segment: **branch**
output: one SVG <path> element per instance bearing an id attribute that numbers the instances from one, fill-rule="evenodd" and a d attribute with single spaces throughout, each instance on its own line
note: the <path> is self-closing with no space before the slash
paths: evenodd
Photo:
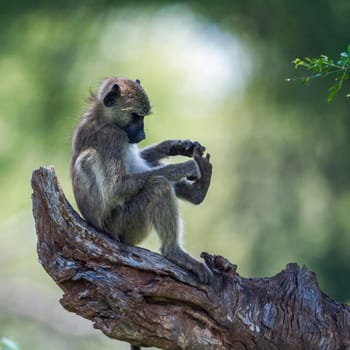
<path id="1" fill-rule="evenodd" d="M 320 291 L 315 274 L 304 267 L 300 268 L 295 264 L 288 264 L 285 270 L 270 278 L 242 278 L 236 271 L 236 267 L 224 258 L 203 253 L 203 257 L 215 276 L 211 285 L 199 285 L 195 277 L 158 254 L 138 247 L 127 246 L 90 227 L 72 208 L 66 199 L 59 185 L 53 167 L 43 167 L 34 171 L 32 176 L 33 200 L 33 211 L 38 239 L 37 248 L 40 261 L 44 268 L 64 292 L 61 302 L 64 308 L 92 321 L 95 327 L 109 337 L 141 346 L 152 346 L 164 349 L 294 349 L 350 349 L 350 307 L 332 300 Z"/>

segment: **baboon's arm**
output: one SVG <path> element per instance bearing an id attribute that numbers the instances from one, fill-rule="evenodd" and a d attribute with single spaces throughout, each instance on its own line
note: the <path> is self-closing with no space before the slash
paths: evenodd
<path id="1" fill-rule="evenodd" d="M 143 159 L 150 163 L 155 163 L 161 159 L 170 156 L 182 155 L 183 156 L 192 157 L 195 149 L 202 155 L 205 149 L 199 142 L 195 141 L 195 142 L 188 140 L 167 140 L 155 145 L 152 145 L 141 150 L 141 155 Z"/>
<path id="2" fill-rule="evenodd" d="M 137 194 L 144 186 L 149 179 L 154 176 L 163 176 L 172 182 L 179 181 L 184 178 L 191 178 L 195 180 L 199 179 L 200 175 L 200 170 L 198 164 L 194 160 L 190 160 L 185 162 L 176 164 L 171 164 L 159 166 L 152 168 L 141 173 L 136 173 L 125 175 L 119 185 L 117 185 L 115 189 L 114 194 L 117 198 L 121 198 L 125 199 Z"/>

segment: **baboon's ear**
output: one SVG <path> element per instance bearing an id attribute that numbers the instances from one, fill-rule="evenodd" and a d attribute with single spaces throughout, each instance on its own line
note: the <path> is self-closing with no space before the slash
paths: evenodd
<path id="1" fill-rule="evenodd" d="M 141 85 L 141 83 L 140 79 L 136 79 L 135 82 L 139 85 Z"/>
<path id="2" fill-rule="evenodd" d="M 120 95 L 120 88 L 118 84 L 114 84 L 110 91 L 109 91 L 105 97 L 104 96 L 103 102 L 106 107 L 110 107 L 114 105 L 115 104 L 117 99 Z"/>

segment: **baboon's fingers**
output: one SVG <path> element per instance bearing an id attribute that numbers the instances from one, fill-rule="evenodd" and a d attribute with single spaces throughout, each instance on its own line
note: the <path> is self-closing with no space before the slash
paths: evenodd
<path id="1" fill-rule="evenodd" d="M 201 157 L 201 155 L 199 149 L 196 147 L 194 147 L 193 150 L 193 156 L 196 161 L 198 161 Z"/>
<path id="2" fill-rule="evenodd" d="M 192 149 L 193 145 L 192 141 L 188 139 L 182 141 L 181 142 L 183 146 L 185 151 L 189 152 Z"/>
<path id="3" fill-rule="evenodd" d="M 195 151 L 200 155 L 202 156 L 206 149 L 205 146 L 201 145 L 198 141 L 194 141 L 193 144 L 193 153 L 195 153 Z"/>

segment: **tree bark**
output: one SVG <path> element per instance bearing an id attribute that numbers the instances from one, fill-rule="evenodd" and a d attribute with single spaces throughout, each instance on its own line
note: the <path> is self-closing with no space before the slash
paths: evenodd
<path id="1" fill-rule="evenodd" d="M 171 262 L 159 254 L 137 247 L 128 246 L 89 226 L 74 210 L 65 198 L 52 167 L 43 167 L 34 171 L 32 177 L 33 199 L 33 211 L 38 239 L 37 247 L 40 263 L 64 292 L 60 301 L 64 308 L 92 321 L 95 327 L 109 337 L 145 347 L 152 346 L 164 349 L 280 349 L 350 349 L 350 307 L 332 300 L 320 291 L 315 274 L 304 267 L 289 263 L 284 270 L 270 278 L 244 278 L 237 273 L 236 267 L 223 257 L 203 253 L 202 257 L 215 276 L 210 285 L 200 285 L 194 276 Z"/>

